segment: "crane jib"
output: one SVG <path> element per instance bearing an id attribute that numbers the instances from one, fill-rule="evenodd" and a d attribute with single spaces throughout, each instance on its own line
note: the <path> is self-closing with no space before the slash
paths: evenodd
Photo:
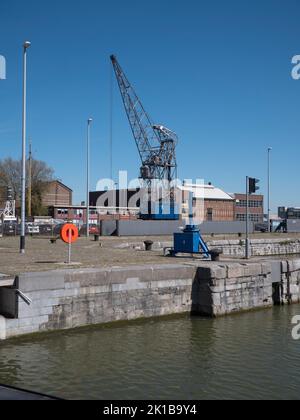
<path id="1" fill-rule="evenodd" d="M 177 135 L 167 128 L 162 125 L 154 125 L 145 110 L 141 102 L 132 86 L 129 82 L 115 56 L 111 54 L 111 59 L 112 63 L 118 83 L 121 95 L 125 109 L 132 131 L 141 159 L 143 167 L 141 171 L 141 177 L 146 183 L 149 179 L 166 180 L 172 181 L 177 178 L 176 148 L 178 141 Z"/>

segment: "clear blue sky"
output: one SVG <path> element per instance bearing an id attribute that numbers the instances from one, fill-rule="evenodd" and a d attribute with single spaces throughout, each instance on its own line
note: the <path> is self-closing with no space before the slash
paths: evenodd
<path id="1" fill-rule="evenodd" d="M 8 156 L 21 157 L 22 42 L 28 39 L 33 43 L 28 53 L 28 137 L 32 138 L 35 157 L 45 161 L 54 168 L 57 177 L 74 189 L 74 202 L 85 200 L 85 151 L 86 119 L 91 115 L 94 119 L 92 134 L 92 190 L 100 177 L 109 177 L 109 106 L 110 54 L 115 53 L 153 119 L 177 132 L 180 139 L 178 150 L 179 176 L 183 178 L 202 178 L 229 192 L 244 191 L 244 176 L 249 175 L 261 178 L 262 191 L 266 193 L 266 148 L 273 146 L 272 196 L 274 209 L 279 205 L 300 205 L 299 182 L 300 128 L 300 81 L 291 79 L 292 57 L 300 52 L 300 0 L 217 0 L 213 1 L 193 0 L 59 0 L 12 0 L 0 3 L 0 54 L 5 56 L 7 61 L 7 81 L 0 81 L 0 159 Z M 140 164 L 137 152 L 115 82 L 114 90 L 114 170 L 128 170 L 131 177 L 137 177 Z"/>

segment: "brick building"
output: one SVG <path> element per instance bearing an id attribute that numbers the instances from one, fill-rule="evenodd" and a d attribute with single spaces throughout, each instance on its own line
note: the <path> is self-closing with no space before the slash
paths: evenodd
<path id="1" fill-rule="evenodd" d="M 73 191 L 68 187 L 59 181 L 53 181 L 48 183 L 48 186 L 42 198 L 42 202 L 43 206 L 47 207 L 56 206 L 72 206 L 72 195 Z"/>
<path id="2" fill-rule="evenodd" d="M 182 192 L 182 216 L 184 220 L 189 217 L 189 197 L 190 193 L 193 193 L 194 201 L 193 205 L 194 209 L 194 216 L 197 221 L 234 221 L 234 208 L 235 204 L 234 200 L 231 196 L 220 189 L 215 187 L 212 185 L 187 185 L 187 184 L 179 188 Z"/>
<path id="3" fill-rule="evenodd" d="M 222 190 L 211 185 L 190 185 L 186 184 L 176 189 L 176 200 L 182 219 L 188 219 L 189 215 L 189 196 L 192 191 L 194 198 L 194 215 L 197 220 L 202 221 L 234 221 L 234 199 Z M 108 203 L 114 203 L 115 207 L 129 206 L 130 209 L 136 210 L 136 207 L 141 209 L 148 208 L 147 203 L 143 202 L 143 194 L 138 194 L 139 198 L 136 203 L 132 198 L 137 197 L 138 189 L 134 189 L 132 190 L 126 190 L 108 191 L 94 192 L 90 193 L 90 205 L 95 207 L 99 203 L 98 199 L 104 196 L 106 198 L 101 200 L 102 205 L 107 206 L 112 205 Z"/>
<path id="4" fill-rule="evenodd" d="M 249 220 L 253 222 L 257 222 L 259 223 L 264 221 L 264 195 L 249 195 Z M 235 220 L 240 221 L 246 221 L 246 215 L 247 199 L 246 194 L 233 194 L 235 205 Z"/>

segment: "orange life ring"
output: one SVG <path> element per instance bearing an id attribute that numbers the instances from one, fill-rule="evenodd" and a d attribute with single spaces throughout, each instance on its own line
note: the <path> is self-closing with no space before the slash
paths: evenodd
<path id="1" fill-rule="evenodd" d="M 63 242 L 69 244 L 69 242 L 73 243 L 76 242 L 79 236 L 78 228 L 74 225 L 69 223 L 67 224 L 66 224 L 62 227 L 60 232 L 60 236 Z M 71 236 L 70 234 L 71 231 Z"/>

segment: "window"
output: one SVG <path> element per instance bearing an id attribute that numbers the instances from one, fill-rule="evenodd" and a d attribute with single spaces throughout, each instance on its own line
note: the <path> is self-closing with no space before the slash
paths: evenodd
<path id="1" fill-rule="evenodd" d="M 263 201 L 259 200 L 260 201 L 254 200 L 249 200 L 249 208 L 259 208 L 263 207 Z M 240 200 L 236 202 L 236 206 L 238 207 L 242 207 L 243 208 L 247 207 L 247 200 Z"/>
<path id="2" fill-rule="evenodd" d="M 208 208 L 207 211 L 207 221 L 213 221 L 213 210 L 212 208 Z"/>
<path id="3" fill-rule="evenodd" d="M 68 216 L 68 209 L 58 209 L 57 212 L 58 215 L 64 216 Z"/>
<path id="4" fill-rule="evenodd" d="M 260 214 L 250 214 L 249 217 L 249 221 L 254 222 L 262 222 L 263 220 L 263 216 Z M 244 222 L 246 222 L 246 214 L 237 214 L 236 216 L 236 220 Z"/>

